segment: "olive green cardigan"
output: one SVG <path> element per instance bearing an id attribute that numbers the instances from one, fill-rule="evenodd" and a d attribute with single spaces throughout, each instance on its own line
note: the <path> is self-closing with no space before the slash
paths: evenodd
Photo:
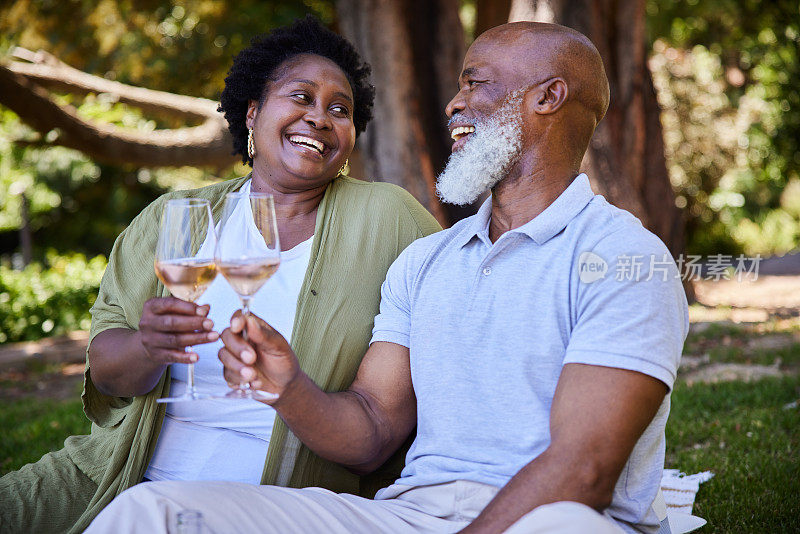
<path id="1" fill-rule="evenodd" d="M 369 342 L 373 320 L 379 309 L 380 289 L 387 270 L 399 253 L 414 240 L 441 229 L 433 217 L 407 192 L 392 184 L 363 182 L 345 176 L 332 181 L 319 206 L 309 264 L 298 299 L 291 341 L 303 370 L 325 391 L 345 390 L 352 381 Z M 73 462 L 99 487 L 86 510 L 72 529 L 79 532 L 119 493 L 141 481 L 153 453 L 166 409 L 155 401 L 169 391 L 168 371 L 149 395 L 132 398 L 119 398 L 103 395 L 92 383 L 87 362 L 82 399 L 85 413 L 92 422 L 91 435 L 69 437 L 64 445 Z M 168 294 L 153 272 L 153 258 L 163 206 L 168 198 L 197 197 L 210 200 L 215 219 L 219 218 L 225 194 L 241 187 L 246 177 L 194 190 L 166 194 L 147 207 L 118 238 L 112 250 L 96 303 L 92 308 L 91 338 L 108 328 L 137 328 L 143 304 L 149 298 Z M 397 454 L 379 473 L 360 478 L 339 466 L 322 459 L 303 446 L 278 417 L 271 437 L 261 483 L 294 487 L 321 486 L 335 491 L 373 495 L 375 490 L 396 478 L 405 458 Z"/>

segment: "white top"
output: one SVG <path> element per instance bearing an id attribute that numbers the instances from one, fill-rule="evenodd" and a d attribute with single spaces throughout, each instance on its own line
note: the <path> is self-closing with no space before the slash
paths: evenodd
<path id="1" fill-rule="evenodd" d="M 149 480 L 222 480 L 259 484 L 276 415 L 272 408 L 253 400 L 208 400 L 167 404 L 167 410 L 155 452 L 145 475 Z M 279 270 L 253 297 L 250 304 L 251 311 L 268 322 L 290 341 L 299 293 L 310 259 L 313 237 L 282 253 Z M 223 377 L 223 367 L 217 356 L 223 342 L 218 341 L 193 347 L 199 358 L 195 366 L 195 384 L 201 393 L 226 393 L 228 387 Z M 221 332 L 228 324 L 233 313 L 241 307 L 241 300 L 220 274 L 196 303 L 211 305 L 208 317 L 214 322 L 214 330 Z M 170 397 L 180 394 L 186 389 L 187 365 L 172 364 Z M 249 210 L 236 211 L 233 216 L 240 215 L 243 232 L 254 228 Z M 249 194 L 250 185 L 248 180 L 240 190 Z"/>

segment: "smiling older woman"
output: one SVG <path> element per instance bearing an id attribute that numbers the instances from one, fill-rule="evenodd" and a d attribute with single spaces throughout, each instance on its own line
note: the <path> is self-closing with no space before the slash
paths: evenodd
<path id="1" fill-rule="evenodd" d="M 374 90 L 368 83 L 369 69 L 348 42 L 309 18 L 258 38 L 237 55 L 225 83 L 220 105 L 234 140 L 234 149 L 253 170 L 248 176 L 203 188 L 166 194 L 144 210 L 116 240 L 93 312 L 83 403 L 92 424 L 91 435 L 69 437 L 63 449 L 0 479 L 0 517 L 3 531 L 81 531 L 114 496 L 143 480 L 224 480 L 292 486 L 323 486 L 335 491 L 372 494 L 382 482 L 392 481 L 400 470 L 364 479 L 315 456 L 290 433 L 271 407 L 252 401 L 229 402 L 208 400 L 165 406 L 155 401 L 186 381 L 184 366 L 171 365 L 197 359 L 197 379 L 202 388 L 225 387 L 215 326 L 225 328 L 238 302 L 232 290 L 219 278 L 196 305 L 169 296 L 151 268 L 163 204 L 170 198 L 197 197 L 209 200 L 217 220 L 226 194 L 233 191 L 269 192 L 274 196 L 283 256 L 281 269 L 254 298 L 250 309 L 271 322 L 291 343 L 305 371 L 325 390 L 339 390 L 349 386 L 368 343 L 373 320 L 378 311 L 380 286 L 392 261 L 412 240 L 440 229 L 437 223 L 406 191 L 389 184 L 358 181 L 341 174 L 356 139 L 370 121 Z"/>

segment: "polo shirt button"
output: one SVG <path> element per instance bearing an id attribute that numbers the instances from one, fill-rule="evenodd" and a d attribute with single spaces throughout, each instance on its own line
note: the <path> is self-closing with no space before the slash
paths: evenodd
<path id="1" fill-rule="evenodd" d="M 488 267 L 484 267 L 483 271 L 482 271 L 485 276 L 489 276 L 490 275 L 492 271 L 491 267 L 487 266 Z"/>

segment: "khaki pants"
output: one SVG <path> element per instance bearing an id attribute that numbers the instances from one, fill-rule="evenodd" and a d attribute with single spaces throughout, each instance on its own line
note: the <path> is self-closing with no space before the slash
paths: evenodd
<path id="1" fill-rule="evenodd" d="M 204 533 L 321 533 L 364 534 L 387 533 L 441 533 L 456 532 L 469 524 L 497 493 L 498 488 L 475 482 L 457 481 L 451 483 L 419 487 L 394 485 L 379 492 L 374 500 L 347 494 L 337 494 L 321 488 L 296 489 L 225 482 L 151 482 L 141 484 L 122 493 L 95 519 L 86 533 L 160 533 L 175 532 L 176 517 L 179 512 L 192 509 L 202 512 L 205 525 Z M 507 531 L 515 534 L 528 533 L 574 533 L 619 534 L 623 532 L 614 521 L 582 504 L 565 502 L 541 506 L 525 516 Z"/>

